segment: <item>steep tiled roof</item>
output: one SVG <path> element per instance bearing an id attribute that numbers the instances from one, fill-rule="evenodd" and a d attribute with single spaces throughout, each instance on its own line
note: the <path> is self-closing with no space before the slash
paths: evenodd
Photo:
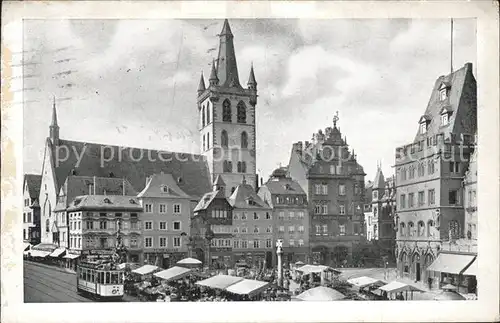
<path id="1" fill-rule="evenodd" d="M 138 197 L 165 198 L 189 198 L 191 197 L 181 190 L 174 179 L 171 174 L 159 173 L 161 174 L 153 174 L 148 180 L 146 187 L 138 195 Z M 162 190 L 164 186 L 168 187 L 167 191 Z"/>
<path id="2" fill-rule="evenodd" d="M 200 200 L 196 206 L 193 212 L 195 212 L 207 209 L 211 203 L 215 198 L 217 195 L 218 191 L 214 191 L 212 192 L 206 193 Z"/>
<path id="3" fill-rule="evenodd" d="M 385 188 L 385 181 L 384 176 L 380 167 L 378 167 L 377 171 L 373 184 L 372 188 L 374 189 L 378 189 Z"/>
<path id="4" fill-rule="evenodd" d="M 123 188 L 125 185 L 125 195 L 130 196 L 136 196 L 137 192 L 126 179 L 118 178 L 83 176 L 68 176 L 59 194 L 63 196 L 58 199 L 56 206 L 55 211 L 65 210 L 69 205 L 69 204 L 75 197 L 92 194 L 99 195 L 124 195 Z M 92 192 L 89 191 L 89 185 L 91 185 Z"/>
<path id="5" fill-rule="evenodd" d="M 474 133 L 475 129 L 467 129 L 471 126 L 462 124 L 462 120 L 472 112 L 470 118 L 475 118 L 476 101 L 475 96 L 475 86 L 476 82 L 472 72 L 472 63 L 466 63 L 463 67 L 448 75 L 439 77 L 436 81 L 429 100 L 427 108 L 424 114 L 426 118 L 430 119 L 425 136 L 435 135 L 439 133 Z M 445 127 L 441 125 L 441 111 L 445 108 L 452 112 L 450 115 L 448 123 Z M 448 97 L 444 100 L 440 100 L 440 89 L 443 85 L 449 88 Z M 418 141 L 421 135 L 418 131 L 414 141 Z M 464 111 L 473 109 L 475 111 Z"/>
<path id="6" fill-rule="evenodd" d="M 24 176 L 24 180 L 26 184 L 28 187 L 30 198 L 38 198 L 39 196 L 40 189 L 42 176 L 41 175 L 33 174 L 25 174 Z"/>
<path id="7" fill-rule="evenodd" d="M 266 182 L 264 186 L 266 186 L 271 194 L 281 194 L 302 195 L 306 195 L 305 191 L 302 188 L 299 183 L 290 178 L 277 178 L 275 177 L 270 179 Z"/>
<path id="8" fill-rule="evenodd" d="M 61 140 L 58 148 L 60 159 L 59 163 L 55 160 L 55 170 L 56 180 L 59 188 L 68 177 L 75 171 L 74 175 L 106 177 L 127 178 L 137 192 L 142 190 L 146 183 L 147 176 L 162 172 L 172 174 L 178 185 L 185 193 L 197 199 L 210 189 L 211 181 L 207 164 L 204 157 L 200 155 L 188 154 L 127 147 L 122 147 L 100 144 L 65 140 Z M 52 145 L 48 139 L 47 145 Z M 77 158 L 81 155 L 80 160 Z"/>
<path id="9" fill-rule="evenodd" d="M 232 195 L 228 199 L 228 200 L 232 207 L 237 208 L 258 208 L 269 207 L 257 194 L 251 185 L 244 183 L 238 185 Z M 253 203 L 249 203 L 249 201 L 253 201 Z"/>
<path id="10" fill-rule="evenodd" d="M 111 210 L 129 210 L 142 211 L 142 207 L 140 204 L 138 199 L 134 196 L 112 195 L 86 195 L 84 196 L 79 196 L 73 199 L 70 204 L 67 211 L 72 211 L 82 209 Z"/>

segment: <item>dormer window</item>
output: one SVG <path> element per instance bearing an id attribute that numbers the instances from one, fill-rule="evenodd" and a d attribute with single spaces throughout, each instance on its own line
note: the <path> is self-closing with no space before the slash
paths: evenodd
<path id="1" fill-rule="evenodd" d="M 129 200 L 130 204 L 136 204 L 136 201 L 133 199 L 131 199 Z"/>
<path id="2" fill-rule="evenodd" d="M 448 115 L 447 113 L 443 113 L 441 116 L 441 125 L 443 125 L 443 126 L 448 124 Z"/>
<path id="3" fill-rule="evenodd" d="M 109 204 L 111 204 L 111 202 L 109 198 L 105 198 L 104 201 L 104 203 Z"/>
<path id="4" fill-rule="evenodd" d="M 439 88 L 439 95 L 440 101 L 444 101 L 448 96 L 449 88 L 450 90 L 450 85 L 444 82 L 443 82 Z"/>
<path id="5" fill-rule="evenodd" d="M 420 125 L 420 132 L 421 134 L 425 134 L 427 130 L 427 126 L 426 122 L 422 122 Z"/>
<path id="6" fill-rule="evenodd" d="M 164 193 L 169 193 L 169 187 L 165 185 L 164 185 L 162 186 L 161 187 L 161 191 Z"/>

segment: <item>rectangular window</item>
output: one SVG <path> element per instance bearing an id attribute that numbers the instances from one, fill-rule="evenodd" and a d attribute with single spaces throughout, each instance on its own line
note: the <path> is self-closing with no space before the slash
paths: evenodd
<path id="1" fill-rule="evenodd" d="M 339 211 L 340 215 L 345 215 L 345 206 L 343 205 L 339 205 Z"/>
<path id="2" fill-rule="evenodd" d="M 424 191 L 420 191 L 419 193 L 418 191 L 418 205 L 419 207 L 423 206 L 425 202 L 425 198 Z"/>
<path id="3" fill-rule="evenodd" d="M 406 195 L 404 194 L 403 193 L 400 197 L 400 208 L 402 209 L 406 208 Z"/>
<path id="4" fill-rule="evenodd" d="M 334 165 L 330 165 L 330 174 L 335 174 L 335 166 Z"/>
<path id="5" fill-rule="evenodd" d="M 429 205 L 434 205 L 435 203 L 435 191 L 434 189 L 430 189 L 428 192 L 428 201 Z"/>
<path id="6" fill-rule="evenodd" d="M 105 217 L 108 215 L 105 213 L 100 213 L 99 216 L 101 217 Z"/>
<path id="7" fill-rule="evenodd" d="M 292 246 L 296 245 L 295 244 L 295 241 L 292 239 L 289 240 L 289 245 Z"/>
<path id="8" fill-rule="evenodd" d="M 290 219 L 294 218 L 295 215 L 293 211 L 289 212 L 289 218 L 292 218 Z"/>
<path id="9" fill-rule="evenodd" d="M 284 231 L 284 226 L 279 226 L 278 232 L 283 233 Z"/>
<path id="10" fill-rule="evenodd" d="M 148 213 L 152 213 L 152 204 L 145 204 L 145 212 Z"/>
<path id="11" fill-rule="evenodd" d="M 339 231 L 340 235 L 345 235 L 346 233 L 345 226 L 346 225 L 343 224 L 339 225 Z"/>
<path id="12" fill-rule="evenodd" d="M 258 213 L 254 212 L 253 219 L 255 220 L 259 220 L 259 216 Z"/>
<path id="13" fill-rule="evenodd" d="M 320 225 L 316 225 L 315 227 L 316 235 L 320 235 L 321 233 L 321 227 Z"/>
<path id="14" fill-rule="evenodd" d="M 304 226 L 300 225 L 302 226 L 299 226 L 298 231 L 301 233 L 305 232 L 304 231 Z"/>
<path id="15" fill-rule="evenodd" d="M 146 221 L 145 224 L 145 230 L 152 230 L 153 228 L 152 222 L 150 221 Z"/>
<path id="16" fill-rule="evenodd" d="M 441 115 L 441 125 L 443 125 L 443 126 L 448 124 L 448 114 L 445 113 Z"/>
<path id="17" fill-rule="evenodd" d="M 322 207 L 322 214 L 324 215 L 328 214 L 328 205 L 326 204 L 324 204 L 320 207 Z"/>
<path id="18" fill-rule="evenodd" d="M 93 229 L 93 221 L 86 221 L 86 229 L 91 230 Z"/>
<path id="19" fill-rule="evenodd" d="M 316 195 L 320 195 L 321 193 L 321 185 L 319 184 L 315 184 L 315 193 Z"/>
<path id="20" fill-rule="evenodd" d="M 428 162 L 428 173 L 429 175 L 434 173 L 435 169 L 435 165 L 433 161 L 432 160 Z"/>
<path id="21" fill-rule="evenodd" d="M 450 162 L 449 165 L 449 169 L 450 173 L 460 173 L 460 163 L 456 162 Z"/>
<path id="22" fill-rule="evenodd" d="M 166 205 L 164 204 L 160 204 L 159 207 L 159 213 L 166 213 Z"/>
<path id="23" fill-rule="evenodd" d="M 342 167 L 339 165 L 337 165 L 336 168 L 336 174 L 339 174 L 340 175 L 342 171 Z"/>
<path id="24" fill-rule="evenodd" d="M 328 233 L 328 227 L 325 223 L 323 226 L 322 224 L 322 230 L 323 228 L 322 232 L 323 230 L 323 235 L 327 235 Z"/>
<path id="25" fill-rule="evenodd" d="M 289 226 L 289 228 L 288 232 L 290 233 L 294 233 L 295 231 L 295 227 L 293 226 Z"/>
<path id="26" fill-rule="evenodd" d="M 410 208 L 414 207 L 414 193 L 409 193 L 408 196 L 408 207 Z"/>
<path id="27" fill-rule="evenodd" d="M 167 230 L 167 222 L 161 221 L 163 222 L 159 222 L 159 229 L 162 230 Z"/>
<path id="28" fill-rule="evenodd" d="M 181 204 L 174 204 L 174 211 L 173 209 L 174 214 L 180 214 L 181 212 Z"/>
<path id="29" fill-rule="evenodd" d="M 234 241 L 233 239 L 233 247 L 236 248 L 240 248 L 240 240 L 235 239 Z"/>
<path id="30" fill-rule="evenodd" d="M 99 226 L 101 230 L 106 230 L 107 228 L 107 221 L 105 220 L 101 220 L 100 222 L 100 226 Z"/>
<path id="31" fill-rule="evenodd" d="M 247 220 L 247 216 L 246 212 L 243 212 L 241 218 L 241 220 Z"/>
<path id="32" fill-rule="evenodd" d="M 159 247 L 167 247 L 167 238 L 165 237 L 160 237 L 159 240 Z"/>
<path id="33" fill-rule="evenodd" d="M 152 237 L 145 237 L 144 240 L 144 247 L 147 248 L 152 248 L 153 246 L 153 244 Z"/>
<path id="34" fill-rule="evenodd" d="M 173 224 L 173 230 L 176 231 L 180 231 L 181 229 L 181 222 L 179 221 L 174 221 Z"/>
<path id="35" fill-rule="evenodd" d="M 268 226 L 266 229 L 266 233 L 272 233 L 272 226 Z"/>
<path id="36" fill-rule="evenodd" d="M 244 227 L 242 228 L 241 229 L 241 233 L 246 234 L 248 231 L 249 230 L 245 227 Z"/>
<path id="37" fill-rule="evenodd" d="M 303 219 L 304 217 L 304 212 L 303 211 L 299 211 L 298 213 L 298 217 L 299 219 Z"/>
<path id="38" fill-rule="evenodd" d="M 314 213 L 317 214 L 321 214 L 321 206 L 320 204 L 316 204 L 314 209 Z"/>
<path id="39" fill-rule="evenodd" d="M 339 194 L 340 196 L 344 196 L 346 195 L 345 188 L 345 184 L 340 184 L 339 187 Z"/>
<path id="40" fill-rule="evenodd" d="M 241 248 L 243 249 L 247 249 L 248 247 L 248 241 L 246 240 L 241 240 Z"/>
<path id="41" fill-rule="evenodd" d="M 260 240 L 254 240 L 253 243 L 253 247 L 256 248 L 260 248 Z"/>
<path id="42" fill-rule="evenodd" d="M 327 195 L 328 193 L 328 186 L 326 184 L 322 184 L 322 195 Z"/>
<path id="43" fill-rule="evenodd" d="M 173 240 L 173 246 L 176 247 L 181 247 L 181 238 L 179 237 L 174 237 Z"/>
<path id="44" fill-rule="evenodd" d="M 272 240 L 270 239 L 266 239 L 266 248 L 272 248 Z"/>
<path id="45" fill-rule="evenodd" d="M 266 220 L 270 220 L 271 218 L 271 216 L 269 212 L 266 212 Z"/>
<path id="46" fill-rule="evenodd" d="M 426 132 L 426 127 L 427 129 L 426 122 L 422 122 L 420 125 L 420 132 L 421 134 L 425 134 Z"/>
<path id="47" fill-rule="evenodd" d="M 458 191 L 456 190 L 450 190 L 449 193 L 449 204 L 452 205 L 457 205 L 459 204 L 459 200 Z"/>
<path id="48" fill-rule="evenodd" d="M 280 211 L 279 213 L 279 217 L 280 219 L 284 219 L 285 215 L 284 211 Z"/>
<path id="49" fill-rule="evenodd" d="M 301 247 L 304 245 L 304 240 L 300 239 L 298 242 L 300 248 Z"/>

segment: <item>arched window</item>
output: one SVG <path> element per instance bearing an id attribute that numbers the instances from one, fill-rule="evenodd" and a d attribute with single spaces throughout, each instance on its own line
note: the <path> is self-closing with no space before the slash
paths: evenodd
<path id="1" fill-rule="evenodd" d="M 405 230 L 405 224 L 406 223 L 402 222 L 400 224 L 400 234 L 401 236 L 405 236 L 406 231 Z"/>
<path id="2" fill-rule="evenodd" d="M 232 120 L 231 105 L 230 101 L 226 99 L 223 103 L 223 122 L 231 122 Z"/>
<path id="3" fill-rule="evenodd" d="M 50 230 L 50 224 L 49 219 L 46 219 L 45 226 L 46 232 L 49 232 Z"/>
<path id="4" fill-rule="evenodd" d="M 241 148 L 248 148 L 248 136 L 246 132 L 242 132 L 241 135 Z"/>
<path id="5" fill-rule="evenodd" d="M 206 150 L 206 138 L 204 134 L 203 137 L 203 149 Z"/>
<path id="6" fill-rule="evenodd" d="M 206 110 L 206 119 L 207 125 L 210 124 L 211 120 L 210 122 L 210 103 L 207 103 Z"/>
<path id="7" fill-rule="evenodd" d="M 246 162 L 244 161 L 243 160 L 241 168 L 242 170 L 241 171 L 242 173 L 246 173 Z"/>
<path id="8" fill-rule="evenodd" d="M 223 172 L 232 172 L 232 162 L 227 160 L 223 162 Z"/>
<path id="9" fill-rule="evenodd" d="M 412 237 L 413 235 L 414 237 L 414 224 L 413 222 L 409 222 L 408 225 L 408 236 Z"/>
<path id="10" fill-rule="evenodd" d="M 241 171 L 241 164 L 243 163 L 239 162 L 237 164 L 237 172 L 240 173 Z"/>
<path id="11" fill-rule="evenodd" d="M 452 240 L 452 239 L 454 240 L 459 238 L 460 226 L 458 222 L 459 221 L 453 220 L 449 222 L 449 239 Z"/>
<path id="12" fill-rule="evenodd" d="M 418 236 L 424 236 L 425 230 L 425 225 L 423 221 L 419 221 L 418 224 Z"/>
<path id="13" fill-rule="evenodd" d="M 207 133 L 207 149 L 211 148 L 210 147 L 210 133 Z"/>
<path id="14" fill-rule="evenodd" d="M 223 147 L 227 147 L 228 145 L 228 136 L 227 131 L 223 130 L 222 129 L 221 136 L 221 146 Z"/>
<path id="15" fill-rule="evenodd" d="M 378 227 L 375 223 L 374 228 L 374 238 L 377 239 L 378 239 Z"/>
<path id="16" fill-rule="evenodd" d="M 237 122 L 240 123 L 246 123 L 246 107 L 243 101 L 240 101 L 237 106 Z"/>
<path id="17" fill-rule="evenodd" d="M 202 114 L 201 112 L 202 116 L 202 127 L 206 126 L 205 125 L 205 106 L 202 106 Z"/>

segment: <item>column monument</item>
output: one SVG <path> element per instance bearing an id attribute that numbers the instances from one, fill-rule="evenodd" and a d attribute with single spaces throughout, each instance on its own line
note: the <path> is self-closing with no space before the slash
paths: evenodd
<path id="1" fill-rule="evenodd" d="M 283 287 L 283 267 L 282 260 L 283 248 L 282 250 L 283 241 L 282 239 L 278 239 L 276 242 L 276 249 L 278 264 L 278 285 L 281 287 Z"/>

